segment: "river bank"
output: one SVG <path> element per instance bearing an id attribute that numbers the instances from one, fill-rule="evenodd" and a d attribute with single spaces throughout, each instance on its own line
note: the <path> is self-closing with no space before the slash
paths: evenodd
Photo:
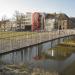
<path id="1" fill-rule="evenodd" d="M 59 75 L 58 72 L 48 71 L 45 70 L 41 68 L 30 68 L 28 65 L 22 64 L 18 65 L 7 65 L 0 67 L 0 75 Z"/>

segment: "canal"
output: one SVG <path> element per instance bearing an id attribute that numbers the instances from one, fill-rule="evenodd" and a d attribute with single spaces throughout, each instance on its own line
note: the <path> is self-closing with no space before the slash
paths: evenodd
<path id="1" fill-rule="evenodd" d="M 11 52 L 3 54 L 4 55 L 0 55 L 0 61 L 6 64 L 29 64 L 29 67 L 33 68 L 40 67 L 38 68 L 43 68 L 44 70 L 58 72 L 59 74 L 67 75 L 70 75 L 66 73 L 66 74 L 65 73 L 66 68 L 68 72 L 69 71 L 68 68 L 69 66 L 70 68 L 72 64 L 75 63 L 75 51 L 71 51 L 67 50 L 68 51 L 62 50 L 64 51 L 58 50 L 52 50 L 54 49 L 50 50 L 49 50 L 51 47 L 51 42 L 50 41 L 48 42 L 39 44 L 25 48 L 20 49 L 16 51 Z M 41 59 L 37 57 L 39 56 L 43 53 L 44 54 L 45 53 L 49 55 L 49 58 L 44 59 L 44 58 Z M 72 68 L 75 69 L 75 67 Z M 55 47 L 55 42 L 54 45 Z"/>

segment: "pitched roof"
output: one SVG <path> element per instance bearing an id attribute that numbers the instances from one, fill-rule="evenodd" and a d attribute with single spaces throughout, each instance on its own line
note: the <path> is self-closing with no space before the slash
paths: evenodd
<path id="1" fill-rule="evenodd" d="M 62 13 L 58 14 L 56 14 L 56 17 L 61 20 L 68 20 L 69 18 L 66 14 Z"/>

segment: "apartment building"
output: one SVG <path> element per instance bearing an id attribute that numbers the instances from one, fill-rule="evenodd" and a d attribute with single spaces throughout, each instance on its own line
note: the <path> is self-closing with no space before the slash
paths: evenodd
<path id="1" fill-rule="evenodd" d="M 44 30 L 44 25 L 45 17 L 44 13 L 34 12 L 32 15 L 32 31 L 40 31 Z"/>
<path id="2" fill-rule="evenodd" d="M 20 15 L 22 16 L 17 16 L 21 18 L 20 19 L 19 23 L 16 21 L 17 26 L 17 30 L 22 31 L 31 31 L 32 21 L 32 13 L 28 12 L 25 14 Z"/>
<path id="3" fill-rule="evenodd" d="M 17 22 L 17 30 L 26 31 L 37 31 L 44 30 L 44 21 L 45 17 L 43 13 L 36 12 L 32 13 L 31 12 L 27 12 L 27 13 L 20 16 L 18 17 L 22 18 L 19 20 L 22 20 L 18 22 L 20 23 Z"/>
<path id="4" fill-rule="evenodd" d="M 32 23 L 32 13 L 28 12 L 27 12 L 23 21 L 25 25 L 25 29 L 27 32 L 27 30 L 31 31 Z"/>

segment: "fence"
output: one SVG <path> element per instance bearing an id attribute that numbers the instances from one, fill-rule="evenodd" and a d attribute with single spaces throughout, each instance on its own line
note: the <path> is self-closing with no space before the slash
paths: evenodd
<path id="1" fill-rule="evenodd" d="M 17 49 L 25 47 L 36 44 L 50 40 L 57 38 L 58 38 L 66 36 L 73 35 L 75 34 L 75 30 L 58 30 L 58 31 L 44 32 L 27 32 L 23 33 L 25 32 L 21 33 L 23 32 L 18 33 L 18 31 L 16 35 L 16 32 L 8 32 L 8 35 L 7 32 L 1 32 L 0 35 L 0 53 L 2 53 Z"/>

